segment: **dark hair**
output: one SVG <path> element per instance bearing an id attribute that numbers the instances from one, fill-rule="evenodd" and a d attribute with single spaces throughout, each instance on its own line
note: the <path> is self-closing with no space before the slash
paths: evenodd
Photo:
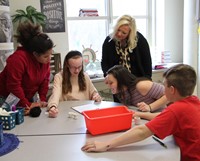
<path id="1" fill-rule="evenodd" d="M 49 38 L 47 34 L 43 33 L 40 25 L 35 25 L 30 22 L 26 22 L 19 25 L 17 29 L 17 35 L 15 35 L 15 37 L 17 40 L 25 49 L 26 50 L 31 53 L 36 52 L 39 56 L 43 54 L 50 49 L 52 49 L 54 46 L 53 41 Z"/>
<path id="2" fill-rule="evenodd" d="M 67 94 L 67 93 L 72 91 L 72 85 L 70 81 L 70 77 L 71 75 L 68 65 L 69 67 L 68 60 L 72 58 L 72 59 L 76 59 L 82 57 L 82 55 L 79 51 L 75 50 L 71 50 L 73 51 L 69 51 L 65 57 L 63 65 L 63 75 L 62 88 L 62 92 L 63 94 Z M 86 89 L 86 84 L 84 74 L 83 68 L 83 64 L 82 63 L 82 68 L 78 76 L 79 90 L 80 91 L 85 91 Z"/>
<path id="3" fill-rule="evenodd" d="M 179 64 L 170 68 L 163 73 L 163 77 L 166 79 L 167 85 L 168 87 L 173 86 L 178 90 L 179 94 L 183 97 L 189 96 L 193 94 L 196 83 L 197 78 L 195 70 L 190 66 L 185 64 Z"/>
<path id="4" fill-rule="evenodd" d="M 129 72 L 127 68 L 126 68 L 121 65 L 116 65 L 114 66 L 107 71 L 107 74 L 112 74 L 113 76 L 117 81 L 117 89 L 119 93 L 118 94 L 122 102 L 125 103 L 125 94 L 124 87 L 127 87 L 128 92 L 130 93 L 130 89 L 131 91 L 134 87 L 135 89 L 136 84 L 140 81 L 145 80 L 149 80 L 148 78 L 142 77 L 137 77 Z"/>
<path id="5" fill-rule="evenodd" d="M 136 84 L 135 79 L 136 81 L 136 76 L 135 76 L 128 71 L 128 69 L 127 69 L 121 65 L 116 65 L 114 66 L 107 71 L 107 74 L 112 74 L 115 79 L 116 79 L 118 83 L 118 87 L 117 88 L 119 92 L 123 92 L 124 86 L 129 87 L 135 86 Z"/>

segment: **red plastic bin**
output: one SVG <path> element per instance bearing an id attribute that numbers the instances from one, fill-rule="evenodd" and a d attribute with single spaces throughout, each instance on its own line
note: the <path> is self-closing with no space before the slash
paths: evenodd
<path id="1" fill-rule="evenodd" d="M 126 106 L 115 106 L 117 107 L 112 107 L 100 109 L 93 110 L 83 111 L 83 114 L 85 119 L 86 127 L 88 130 L 92 135 L 96 135 L 106 133 L 113 132 L 130 129 L 132 125 L 132 118 L 133 112 L 129 110 L 128 109 Z"/>

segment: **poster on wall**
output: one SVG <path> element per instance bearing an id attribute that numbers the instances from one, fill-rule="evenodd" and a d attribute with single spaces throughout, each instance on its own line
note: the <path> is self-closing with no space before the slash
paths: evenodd
<path id="1" fill-rule="evenodd" d="M 0 43 L 8 43 L 13 42 L 12 36 L 13 36 L 12 20 L 11 19 L 10 13 L 8 11 L 4 11 L 0 10 Z"/>
<path id="2" fill-rule="evenodd" d="M 9 1 L 7 0 L 0 0 L 0 5 L 3 6 L 9 6 Z"/>
<path id="3" fill-rule="evenodd" d="M 13 29 L 12 22 L 10 14 L 10 11 L 9 0 L 0 0 L 0 73 L 3 70 L 6 64 L 6 61 L 8 57 L 12 54 L 14 49 L 13 40 Z"/>
<path id="4" fill-rule="evenodd" d="M 50 33 L 61 32 L 65 32 L 65 27 L 64 10 L 64 5 L 63 0 L 40 0 L 41 7 L 41 11 L 45 16 L 46 14 L 47 18 L 46 23 L 44 28 L 44 32 Z"/>

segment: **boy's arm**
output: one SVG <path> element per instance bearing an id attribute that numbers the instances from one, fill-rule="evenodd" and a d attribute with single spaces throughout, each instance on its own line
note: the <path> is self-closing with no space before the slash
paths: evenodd
<path id="1" fill-rule="evenodd" d="M 135 111 L 134 114 L 134 116 L 138 116 L 143 119 L 150 120 L 151 120 L 156 117 L 156 116 L 160 114 L 160 112 L 151 113 L 149 112 L 141 112 Z"/>
<path id="2" fill-rule="evenodd" d="M 104 142 L 92 141 L 94 142 L 87 142 L 82 148 L 83 151 L 90 152 L 101 152 L 109 150 L 109 149 L 124 145 L 140 141 L 145 139 L 153 134 L 145 125 L 141 125 L 139 126 L 135 126 L 135 127 L 131 129 L 119 136 L 111 140 Z"/>
<path id="3" fill-rule="evenodd" d="M 167 99 L 165 95 L 163 95 L 163 96 L 152 103 L 150 104 L 151 110 L 151 112 L 155 111 L 161 107 L 167 106 L 165 105 L 168 103 Z"/>

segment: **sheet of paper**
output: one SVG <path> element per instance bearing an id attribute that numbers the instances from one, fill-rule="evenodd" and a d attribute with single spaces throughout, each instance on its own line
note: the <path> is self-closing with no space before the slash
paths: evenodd
<path id="1" fill-rule="evenodd" d="M 2 106 L 2 108 L 6 108 L 4 109 L 9 108 L 9 111 L 12 111 L 12 105 L 16 106 L 16 105 L 19 101 L 20 99 L 13 94 L 11 92 L 6 99 Z"/>
<path id="2" fill-rule="evenodd" d="M 80 113 L 84 112 L 82 111 L 91 110 L 100 109 L 104 108 L 108 108 L 117 106 L 121 106 L 123 104 L 117 103 L 106 101 L 102 101 L 100 102 L 96 102 L 88 104 L 77 106 L 71 107 L 72 109 Z"/>
<path id="3" fill-rule="evenodd" d="M 99 109 L 99 107 L 95 104 L 85 104 L 87 105 L 83 105 L 71 107 L 72 109 L 80 113 L 82 113 L 84 111 L 88 110 L 92 110 Z"/>
<path id="4" fill-rule="evenodd" d="M 138 109 L 138 107 L 134 106 L 128 106 L 129 109 L 137 111 Z"/>

